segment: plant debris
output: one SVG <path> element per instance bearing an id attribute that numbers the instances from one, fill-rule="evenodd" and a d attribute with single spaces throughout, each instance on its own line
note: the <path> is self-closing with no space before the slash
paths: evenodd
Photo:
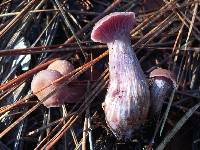
<path id="1" fill-rule="evenodd" d="M 67 1 L 63 0 L 31 0 L 27 1 L 13 0 L 2 0 L 0 3 L 0 65 L 0 128 L 0 149 L 8 150 L 11 149 L 17 150 L 26 149 L 57 149 L 61 150 L 70 149 L 110 150 L 115 149 L 119 150 L 124 149 L 130 150 L 155 149 L 160 150 L 164 149 L 171 150 L 200 150 L 200 114 L 199 110 L 200 104 L 200 27 L 200 12 L 198 0 L 171 0 L 173 1 L 143 0 L 132 1 L 124 0 L 71 0 Z M 136 25 L 131 32 L 131 43 L 134 48 L 146 77 L 150 83 L 149 75 L 151 71 L 157 68 L 167 69 L 175 73 L 177 85 L 169 97 L 166 97 L 161 111 L 157 120 L 148 117 L 144 125 L 135 133 L 129 141 L 118 140 L 107 127 L 102 106 L 102 102 L 104 101 L 109 82 L 108 57 L 108 49 L 106 45 L 92 42 L 90 35 L 93 27 L 96 22 L 108 14 L 114 12 L 134 12 L 136 17 Z M 49 94 L 39 101 L 35 95 L 31 92 L 31 82 L 34 76 L 40 71 L 45 69 L 53 62 L 60 59 L 68 60 L 73 64 L 75 69 L 68 74 L 63 76 L 54 82 L 61 82 L 60 88 L 65 85 L 72 86 L 77 85 L 85 87 L 85 95 L 79 98 L 83 101 L 63 105 L 57 108 L 46 108 L 41 104 L 52 95 L 56 90 Z"/>

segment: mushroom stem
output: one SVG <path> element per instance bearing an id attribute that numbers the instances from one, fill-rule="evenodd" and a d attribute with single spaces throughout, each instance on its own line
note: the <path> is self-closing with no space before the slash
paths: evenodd
<path id="1" fill-rule="evenodd" d="M 105 112 L 107 123 L 114 132 L 113 133 L 118 137 L 127 139 L 131 137 L 133 131 L 141 126 L 145 121 L 148 113 L 150 100 L 149 89 L 147 84 L 146 79 L 142 70 L 139 62 L 131 46 L 130 39 L 126 37 L 118 40 L 116 40 L 112 43 L 108 43 L 109 50 L 109 61 L 110 83 L 105 101 Z"/>
<path id="2" fill-rule="evenodd" d="M 167 82 L 163 80 L 161 80 L 155 79 L 152 84 L 150 89 L 151 97 L 151 108 L 150 106 L 151 113 L 149 114 L 157 115 L 155 116 L 159 115 L 160 110 L 161 111 L 164 100 L 169 96 L 170 96 L 170 94 L 173 88 L 173 86 Z"/>
<path id="3" fill-rule="evenodd" d="M 110 49 L 109 54 L 109 61 L 110 79 L 113 80 L 117 80 L 118 78 L 124 81 L 126 80 L 126 81 L 130 82 L 130 79 L 126 78 L 129 76 L 133 76 L 136 78 L 138 78 L 138 72 L 140 75 L 139 74 L 140 81 L 147 83 L 145 77 L 135 53 L 130 45 L 131 45 L 130 40 L 131 39 L 125 39 L 127 40 L 122 39 L 124 40 L 116 40 L 112 43 L 108 43 L 108 48 Z"/>

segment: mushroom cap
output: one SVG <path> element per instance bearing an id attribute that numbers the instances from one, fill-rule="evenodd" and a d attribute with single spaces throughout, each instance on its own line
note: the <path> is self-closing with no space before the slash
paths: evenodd
<path id="1" fill-rule="evenodd" d="M 167 78 L 166 79 L 171 81 L 175 87 L 176 83 L 176 79 L 175 74 L 170 71 L 170 70 L 159 68 L 155 69 L 150 73 L 150 78 L 161 77 Z"/>
<path id="2" fill-rule="evenodd" d="M 135 13 L 133 12 L 115 12 L 106 16 L 97 22 L 94 27 L 91 34 L 91 39 L 96 42 L 107 43 L 109 43 L 113 41 L 122 37 L 122 35 L 128 36 L 129 34 L 129 33 L 135 24 Z"/>
<path id="3" fill-rule="evenodd" d="M 61 84 L 59 83 L 57 83 L 50 85 L 51 83 L 62 76 L 58 71 L 52 70 L 41 70 L 33 79 L 31 85 L 31 87 L 33 94 L 37 96 L 39 100 L 42 100 L 44 98 L 53 91 Z M 44 106 L 49 107 L 58 107 L 64 104 L 64 94 L 63 90 L 57 90 L 55 93 L 43 102 Z M 46 86 L 51 85 L 48 87 Z M 65 92 L 67 92 L 66 90 Z M 45 88 L 46 87 L 48 88 Z M 46 89 L 43 89 L 44 88 Z"/>
<path id="4" fill-rule="evenodd" d="M 52 84 L 54 81 L 63 76 L 62 75 L 60 72 L 59 72 L 55 70 L 42 70 L 34 77 L 31 83 L 31 89 L 33 93 L 33 94 L 37 96 L 39 100 L 41 100 L 46 97 L 46 96 L 52 92 L 62 84 L 61 82 Z M 43 102 L 43 105 L 49 108 L 50 107 L 59 107 L 65 103 L 65 102 L 70 103 L 74 103 L 79 101 L 84 95 L 85 91 L 85 87 L 76 85 L 74 86 L 70 86 L 66 85 L 60 89 L 56 90 L 52 95 Z"/>
<path id="5" fill-rule="evenodd" d="M 50 70 L 55 70 L 59 72 L 63 75 L 67 75 L 69 73 L 74 70 L 74 66 L 68 61 L 66 60 L 57 60 L 55 61 L 49 65 L 47 69 Z"/>

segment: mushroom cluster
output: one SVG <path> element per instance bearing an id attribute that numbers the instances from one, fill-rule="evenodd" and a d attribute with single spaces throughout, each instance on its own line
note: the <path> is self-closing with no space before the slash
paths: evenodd
<path id="1" fill-rule="evenodd" d="M 52 95 L 43 102 L 43 105 L 49 108 L 50 107 L 58 107 L 62 105 L 66 102 L 67 103 L 73 103 L 79 101 L 82 96 L 83 96 L 84 92 L 84 88 L 80 86 L 70 86 L 66 85 L 66 86 L 58 90 L 55 90 L 63 83 L 52 83 L 56 80 L 60 78 L 64 75 L 66 75 L 70 73 L 70 72 L 74 70 L 74 66 L 69 62 L 65 60 L 56 60 L 48 66 L 49 67 L 45 70 L 40 71 L 33 79 L 31 85 L 32 92 L 37 96 L 39 100 L 42 100 L 43 99 L 53 91 L 55 91 Z"/>
<path id="2" fill-rule="evenodd" d="M 103 104 L 103 108 L 105 113 L 105 118 L 108 126 L 116 137 L 120 139 L 130 139 L 134 131 L 138 129 L 146 122 L 149 111 L 151 104 L 153 109 L 155 107 L 155 113 L 161 109 L 162 102 L 157 102 L 160 101 L 154 95 L 159 93 L 154 93 L 155 87 L 159 79 L 156 79 L 157 74 L 156 76 L 153 72 L 151 75 L 152 78 L 155 78 L 154 83 L 151 89 L 149 90 L 149 86 L 146 79 L 143 71 L 137 58 L 133 48 L 131 46 L 130 30 L 134 27 L 135 23 L 135 14 L 132 12 L 116 12 L 108 15 L 103 18 L 96 23 L 92 31 L 91 35 L 91 39 L 96 42 L 106 43 L 109 49 L 109 68 L 110 80 L 105 101 Z M 156 104 L 153 102 L 159 103 L 159 106 L 153 106 Z M 150 101 L 150 98 L 157 99 L 154 101 Z M 165 80 L 161 81 L 166 85 Z M 162 93 L 163 98 L 166 92 Z M 151 90 L 152 98 L 150 95 L 150 90 Z M 157 87 L 157 90 L 161 87 Z M 163 79 L 165 76 L 163 74 Z M 164 89 L 167 91 L 169 89 Z"/>

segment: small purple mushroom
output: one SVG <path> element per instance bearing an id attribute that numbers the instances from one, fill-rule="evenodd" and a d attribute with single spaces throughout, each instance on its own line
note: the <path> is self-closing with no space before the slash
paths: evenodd
<path id="1" fill-rule="evenodd" d="M 149 108 L 150 102 L 149 88 L 144 74 L 142 70 L 139 62 L 134 51 L 131 46 L 130 33 L 135 24 L 135 14 L 132 12 L 116 12 L 110 14 L 106 16 L 96 23 L 92 31 L 91 35 L 91 39 L 96 42 L 107 43 L 109 50 L 109 65 L 110 81 L 107 94 L 105 99 L 104 108 L 105 116 L 107 124 L 111 130 L 118 138 L 123 139 L 127 139 L 131 138 L 133 132 L 138 129 L 141 125 L 145 123 Z"/>
<path id="2" fill-rule="evenodd" d="M 161 111 L 164 100 L 168 97 L 169 97 L 173 89 L 175 88 L 176 84 L 175 75 L 170 71 L 165 69 L 159 68 L 158 68 L 154 70 L 150 73 L 151 85 L 150 84 L 151 102 L 150 113 L 152 116 L 156 116 L 159 115 L 160 110 Z"/>
<path id="3" fill-rule="evenodd" d="M 57 60 L 55 61 L 48 66 L 47 70 L 55 70 L 59 72 L 63 75 L 67 75 L 69 73 L 74 70 L 74 67 L 69 61 L 65 60 Z"/>
<path id="4" fill-rule="evenodd" d="M 53 91 L 56 90 L 55 93 L 48 98 L 43 102 L 43 105 L 49 108 L 50 107 L 59 107 L 65 103 L 75 103 L 80 101 L 84 95 L 85 91 L 85 86 L 75 85 L 66 85 L 60 89 L 58 89 L 60 85 L 64 82 L 56 83 L 52 84 L 54 81 L 60 78 L 64 75 L 68 75 L 70 72 L 74 70 L 74 66 L 69 62 L 65 60 L 57 60 L 49 65 L 47 69 L 48 70 L 43 70 L 38 73 L 37 74 L 33 79 L 31 85 L 31 89 L 33 92 L 33 94 L 37 96 L 39 100 L 42 100 Z"/>
<path id="5" fill-rule="evenodd" d="M 33 92 L 33 94 L 37 96 L 40 101 L 53 91 L 59 87 L 62 84 L 58 83 L 52 84 L 54 81 L 63 76 L 57 71 L 53 70 L 43 70 L 38 73 L 37 74 L 33 79 L 31 83 L 31 89 Z M 64 104 L 64 99 L 66 95 L 65 92 L 67 93 L 68 92 L 63 89 L 62 90 L 58 90 L 51 96 L 43 102 L 44 106 L 48 107 L 58 107 Z M 49 84 L 51 86 L 47 87 Z M 45 88 L 46 87 L 48 88 Z"/>
<path id="6" fill-rule="evenodd" d="M 65 102 L 68 103 L 72 103 L 79 102 L 82 98 L 84 95 L 85 91 L 85 87 L 84 85 L 80 86 L 82 85 L 66 85 L 63 90 L 66 90 L 64 91 L 65 93 Z M 72 63 L 66 60 L 57 60 L 55 61 L 48 66 L 47 70 L 53 70 L 57 71 L 61 74 L 63 75 L 67 75 L 74 70 L 74 67 Z"/>

